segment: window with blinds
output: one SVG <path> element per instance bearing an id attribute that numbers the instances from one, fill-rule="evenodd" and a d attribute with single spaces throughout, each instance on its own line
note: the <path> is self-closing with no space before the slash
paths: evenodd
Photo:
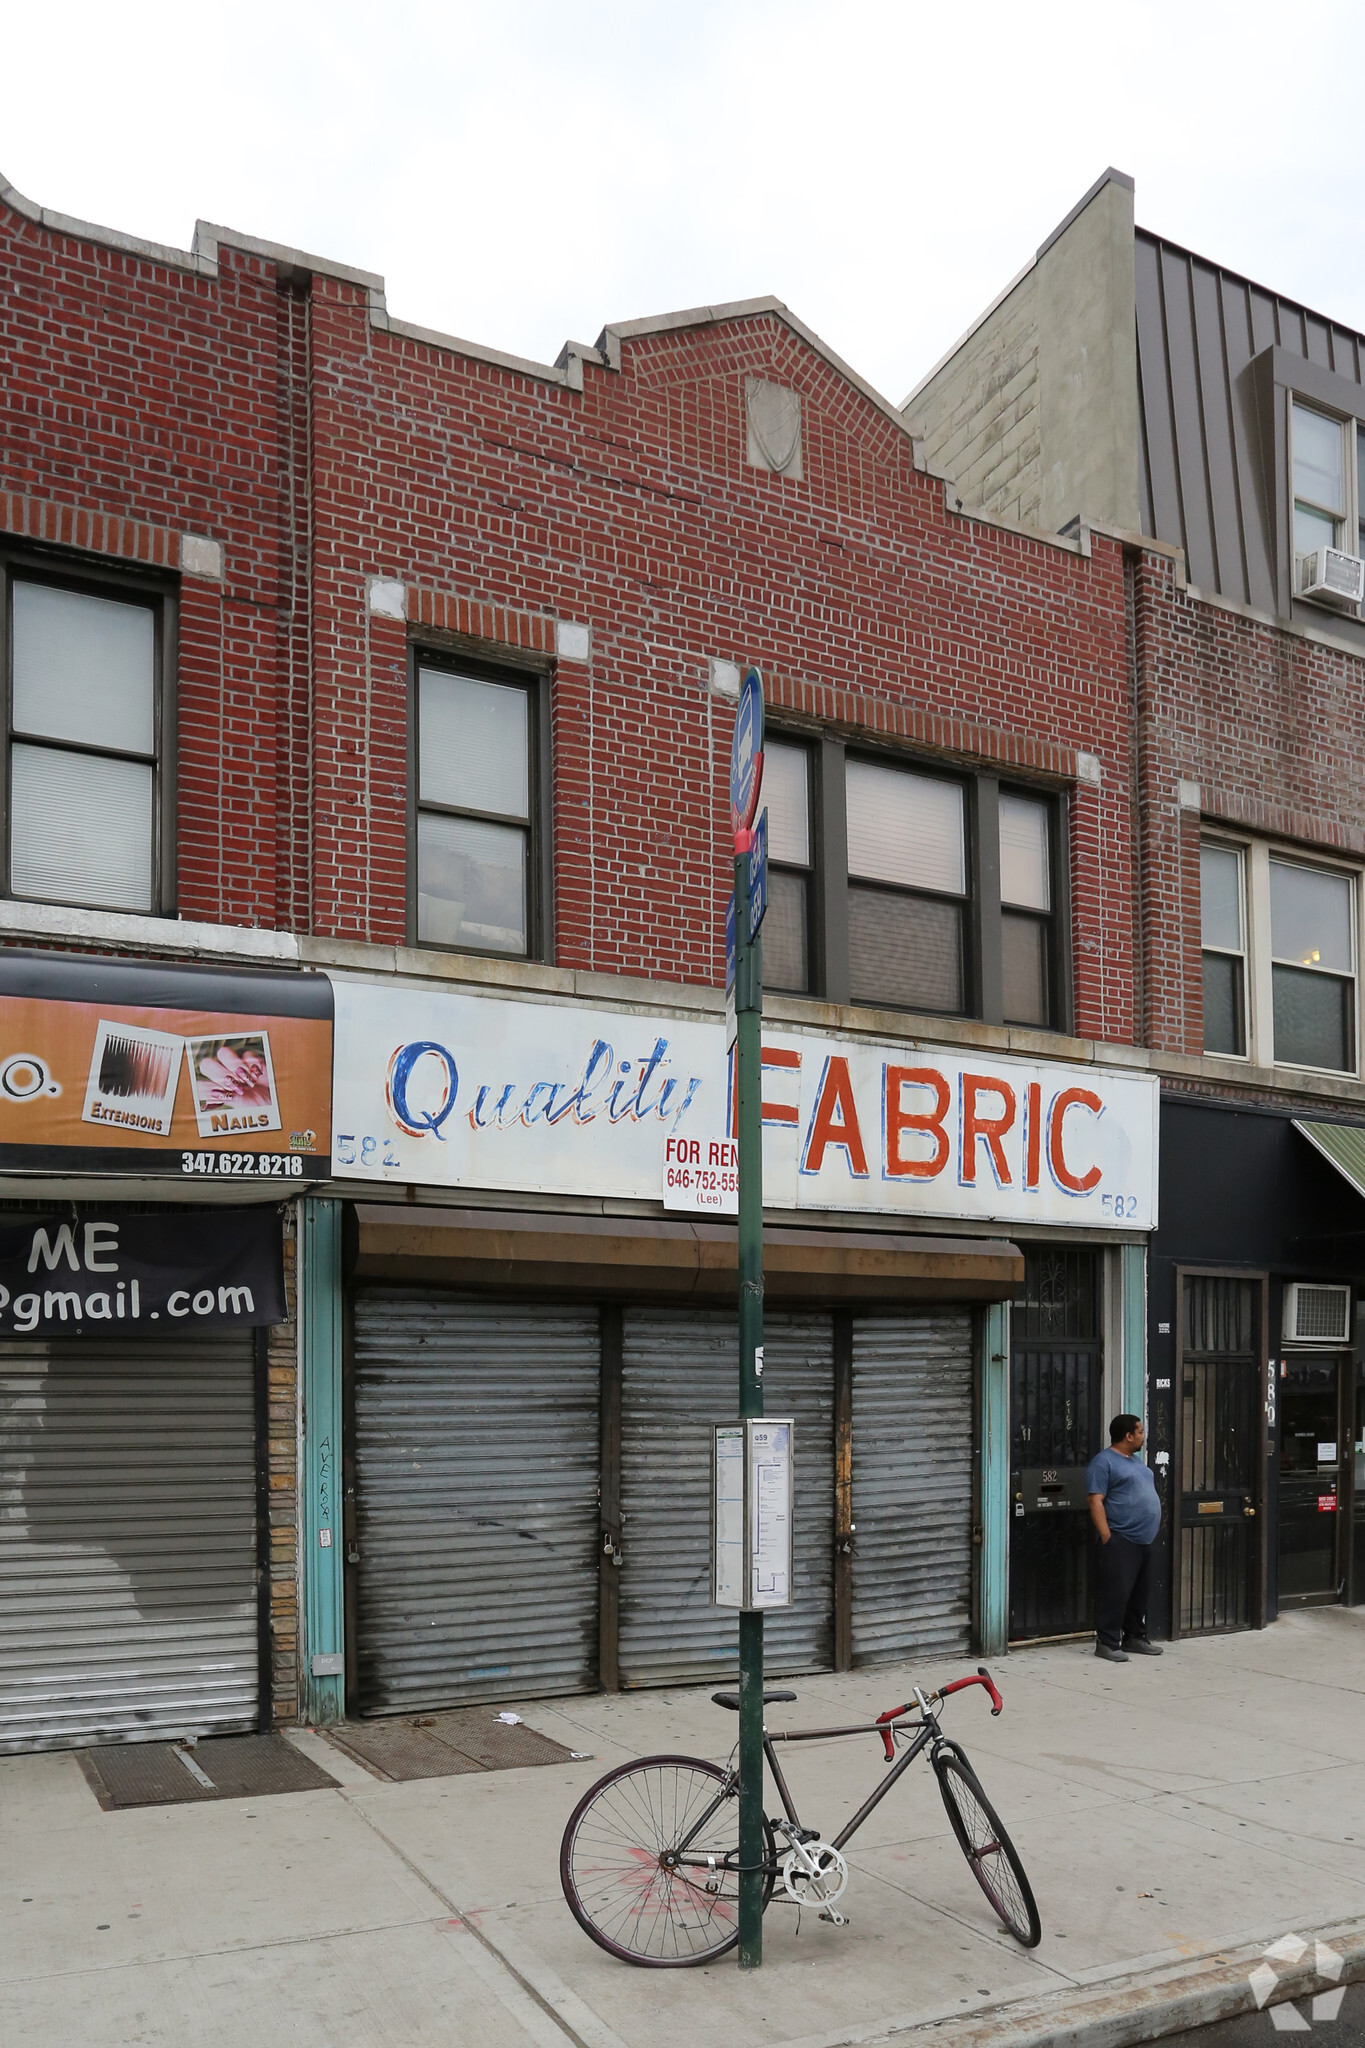
<path id="1" fill-rule="evenodd" d="M 29 900 L 147 913 L 168 908 L 159 826 L 160 776 L 162 598 L 113 586 L 80 588 L 15 568 L 8 573 L 8 893 Z"/>
<path id="2" fill-rule="evenodd" d="M 536 715 L 532 681 L 495 679 L 423 661 L 418 664 L 416 683 L 416 876 L 415 939 L 417 944 L 528 958 L 535 950 L 536 890 L 534 731 Z"/>

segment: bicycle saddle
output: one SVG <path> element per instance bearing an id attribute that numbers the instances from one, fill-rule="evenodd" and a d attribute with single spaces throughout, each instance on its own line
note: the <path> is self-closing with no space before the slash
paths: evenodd
<path id="1" fill-rule="evenodd" d="M 711 1696 L 715 1704 L 732 1711 L 738 1711 L 740 1703 L 738 1692 L 717 1692 Z M 794 1702 L 798 1697 L 795 1692 L 784 1690 L 772 1690 L 763 1692 L 763 1704 Z"/>

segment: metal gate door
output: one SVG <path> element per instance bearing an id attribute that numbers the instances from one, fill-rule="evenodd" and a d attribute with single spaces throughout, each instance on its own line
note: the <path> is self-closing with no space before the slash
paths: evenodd
<path id="1" fill-rule="evenodd" d="M 1257 1593 L 1257 1517 L 1262 1434 L 1261 1283 L 1252 1279 L 1187 1275 L 1183 1278 L 1180 1426 L 1180 1632 L 1209 1633 L 1250 1627 Z"/>
<path id="2" fill-rule="evenodd" d="M 690 1310 L 627 1309 L 623 1329 L 621 1500 L 623 1558 L 620 1593 L 619 1664 L 622 1685 L 695 1684 L 732 1675 L 737 1668 L 737 1617 L 710 1603 L 710 1453 L 712 1425 L 737 1414 L 738 1332 L 734 1314 Z M 832 1318 L 827 1314 L 768 1313 L 765 1317 L 764 1401 L 768 1413 L 795 1417 L 794 1604 L 765 1617 L 765 1669 L 771 1674 L 829 1669 L 832 1663 L 834 1498 Z"/>
<path id="3" fill-rule="evenodd" d="M 0 1343 L 0 1752 L 250 1730 L 259 1717 L 256 1447 L 253 1345 L 249 1336 L 229 1336 L 181 1344 L 169 1337 L 145 1345 L 47 1340 Z"/>
<path id="4" fill-rule="evenodd" d="M 1087 1463 L 1101 1448 L 1103 1381 L 1100 1254 L 1092 1248 L 1043 1245 L 1026 1246 L 1024 1298 L 1011 1306 L 1011 1503 L 1009 1563 L 1010 1639 L 1023 1640 L 1081 1632 L 1093 1625 L 1092 1573 L 1095 1548 L 1085 1485 Z"/>
<path id="5" fill-rule="evenodd" d="M 360 1711 L 377 1714 L 591 1689 L 596 1683 L 600 1343 L 598 1310 L 538 1303 L 471 1300 L 443 1292 L 375 1288 L 358 1295 L 355 1306 L 354 1426 L 357 1664 Z"/>
<path id="6" fill-rule="evenodd" d="M 855 1666 L 903 1659 L 929 1651 L 963 1652 L 970 1646 L 973 1490 L 972 1351 L 970 1313 L 961 1309 L 854 1317 L 852 1379 L 853 1659 Z"/>

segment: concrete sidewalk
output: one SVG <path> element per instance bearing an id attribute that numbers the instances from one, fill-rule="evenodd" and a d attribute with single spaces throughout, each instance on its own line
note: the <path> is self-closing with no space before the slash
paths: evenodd
<path id="1" fill-rule="evenodd" d="M 176 2048 L 378 2048 L 526 2048 L 651 2048 L 690 2033 L 748 2048 L 834 2048 L 937 2022 L 933 2040 L 1058 2040 L 1080 2018 L 1075 2038 L 1114 2043 L 1238 2008 L 1248 1968 L 1277 1937 L 1322 1935 L 1365 1963 L 1365 1610 L 1297 1613 L 1264 1632 L 1181 1643 L 1159 1660 L 1107 1666 L 1079 1645 L 1017 1653 L 996 1666 L 1007 1712 L 995 1722 L 979 1688 L 948 1704 L 944 1724 L 965 1746 L 1018 1844 L 1039 1900 L 1045 1937 L 1029 1955 L 996 1928 L 951 1836 L 930 1770 L 914 1768 L 851 1844 L 846 1929 L 773 1907 L 766 1918 L 764 1970 L 641 1971 L 613 1962 L 576 1929 L 558 1888 L 558 1841 L 573 1801 L 612 1763 L 661 1749 L 724 1757 L 736 1725 L 701 1692 L 601 1696 L 523 1706 L 527 1721 L 592 1759 L 568 1765 L 398 1785 L 379 1782 L 315 1735 L 296 1738 L 342 1781 L 341 1791 L 104 1814 L 71 1754 L 0 1761 L 0 2041 L 8 2048 L 176 2044 Z M 863 1716 L 954 1674 L 961 1659 L 795 1682 L 799 1705 L 770 1713 L 774 1727 Z M 791 1752 L 789 1774 L 803 1819 L 832 1835 L 880 1775 L 880 1749 L 850 1741 Z"/>

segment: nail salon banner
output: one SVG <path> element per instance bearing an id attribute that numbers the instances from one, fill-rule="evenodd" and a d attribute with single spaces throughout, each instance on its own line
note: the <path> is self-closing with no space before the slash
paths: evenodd
<path id="1" fill-rule="evenodd" d="M 67 1205 L 51 1213 L 0 1218 L 0 1336 L 57 1336 L 131 1340 L 278 1324 L 286 1319 L 281 1220 L 277 1210 L 218 1206 L 183 1215 L 132 1215 L 117 1209 Z"/>
<path id="2" fill-rule="evenodd" d="M 376 985 L 335 977 L 334 1173 L 344 1179 L 670 1201 L 668 1189 L 699 1167 L 703 1186 L 717 1180 L 719 1213 L 734 1213 L 724 1142 L 733 1130 L 732 1070 L 722 1022 Z M 763 1028 L 764 1199 L 769 1207 L 1133 1230 L 1152 1229 L 1156 1220 L 1158 1083 L 1151 1075 L 953 1050 L 918 1041 L 874 1042 Z"/>
<path id="3" fill-rule="evenodd" d="M 48 1172 L 296 1182 L 328 1175 L 330 1154 L 331 986 L 324 975 L 248 973 L 85 958 L 0 952 L 0 1172 Z"/>

